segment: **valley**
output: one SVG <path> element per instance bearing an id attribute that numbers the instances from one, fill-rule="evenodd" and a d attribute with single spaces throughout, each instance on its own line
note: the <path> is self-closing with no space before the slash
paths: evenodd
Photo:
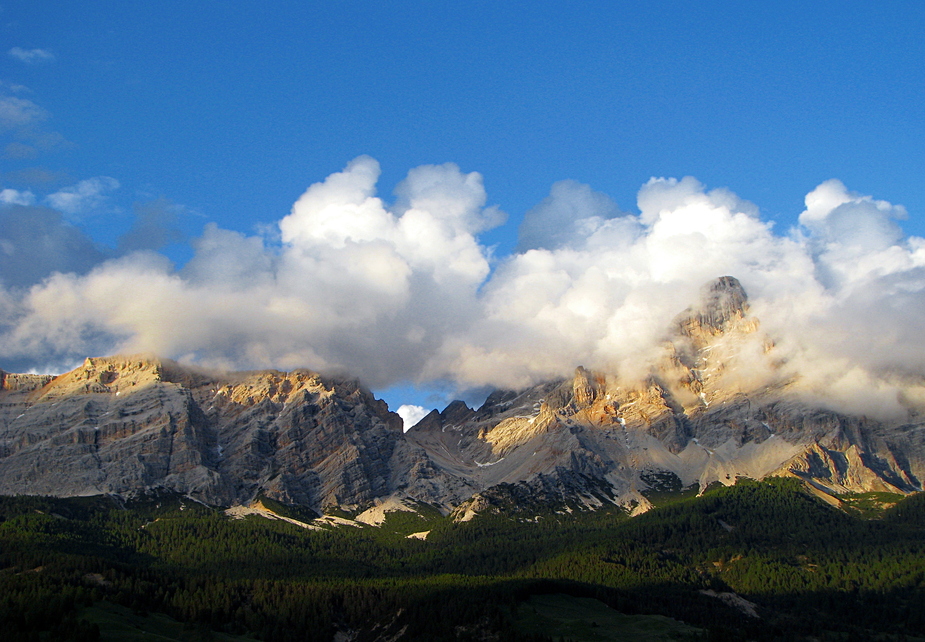
<path id="1" fill-rule="evenodd" d="M 663 493 L 649 512 L 633 518 L 620 508 L 567 513 L 512 510 L 506 515 L 480 515 L 462 523 L 431 509 L 386 511 L 379 526 L 356 521 L 349 513 L 305 527 L 295 519 L 281 520 L 253 514 L 240 519 L 176 494 L 151 494 L 125 503 L 110 497 L 68 498 L 28 497 L 0 499 L 0 619 L 9 639 L 122 639 L 126 628 L 159 630 L 166 639 L 361 640 L 549 640 L 555 639 L 884 640 L 925 639 L 925 502 L 922 495 L 859 497 L 877 510 L 836 509 L 808 492 L 800 480 L 778 478 L 710 488 L 701 496 Z M 628 638 L 609 638 L 622 629 Z"/>

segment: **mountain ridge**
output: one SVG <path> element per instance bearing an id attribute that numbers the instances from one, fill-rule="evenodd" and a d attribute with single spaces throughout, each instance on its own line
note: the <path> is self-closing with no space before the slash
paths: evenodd
<path id="1" fill-rule="evenodd" d="M 353 378 L 323 376 L 310 370 L 215 373 L 147 355 L 88 358 L 80 367 L 57 377 L 0 372 L 0 494 L 130 494 L 161 487 L 216 505 L 248 505 L 259 496 L 320 511 L 338 506 L 356 510 L 392 499 L 424 502 L 463 516 L 476 513 L 502 494 L 580 509 L 615 504 L 639 511 L 650 506 L 645 494 L 661 479 L 684 487 L 734 483 L 738 477 L 796 476 L 828 496 L 861 491 L 918 492 L 925 477 L 925 424 L 913 407 L 906 418 L 890 421 L 832 411 L 806 401 L 793 377 L 780 369 L 773 342 L 752 315 L 745 290 L 735 277 L 723 276 L 705 285 L 698 300 L 679 314 L 666 333 L 662 353 L 642 379 L 577 367 L 572 377 L 541 383 L 521 391 L 494 391 L 477 410 L 457 400 L 403 432 L 400 418 Z M 747 365 L 757 364 L 762 376 L 752 376 Z"/>

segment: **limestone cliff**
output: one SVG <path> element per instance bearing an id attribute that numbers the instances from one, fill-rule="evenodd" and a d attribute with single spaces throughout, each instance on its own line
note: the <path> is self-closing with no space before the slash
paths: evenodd
<path id="1" fill-rule="evenodd" d="M 398 492 L 409 492 L 435 504 L 462 494 L 429 465 L 426 457 L 403 440 L 400 418 L 353 380 L 324 378 L 310 371 L 240 373 L 223 376 L 187 368 L 172 362 L 144 356 L 87 359 L 81 367 L 55 378 L 33 379 L 5 375 L 0 397 L 0 494 L 86 495 L 104 493 L 128 494 L 158 487 L 178 491 L 213 504 L 245 503 L 261 493 L 279 500 L 320 509 L 329 505 L 358 505 Z"/>

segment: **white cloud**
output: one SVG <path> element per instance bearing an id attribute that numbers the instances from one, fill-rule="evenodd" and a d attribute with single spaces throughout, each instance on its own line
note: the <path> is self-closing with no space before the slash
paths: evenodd
<path id="1" fill-rule="evenodd" d="M 26 128 L 46 119 L 48 115 L 46 111 L 31 101 L 13 96 L 0 96 L 0 131 L 21 129 Z"/>
<path id="2" fill-rule="evenodd" d="M 430 413 L 431 411 L 421 406 L 405 404 L 399 407 L 395 412 L 402 418 L 405 432 L 406 431 L 418 423 L 422 419 Z"/>
<path id="3" fill-rule="evenodd" d="M 379 163 L 362 156 L 323 181 L 310 186 L 279 224 L 279 242 L 209 226 L 195 245 L 195 257 L 178 273 L 156 253 L 139 252 L 100 264 L 84 275 L 57 274 L 11 300 L 0 335 L 0 357 L 44 363 L 92 354 L 144 350 L 214 366 L 345 369 L 375 388 L 405 381 L 450 380 L 461 386 L 520 386 L 571 372 L 576 365 L 644 374 L 673 318 L 693 301 L 704 283 L 724 274 L 737 276 L 751 296 L 753 309 L 777 344 L 775 355 L 805 377 L 808 392 L 846 400 L 874 390 L 882 408 L 895 396 L 895 378 L 925 372 L 925 345 L 919 339 L 925 313 L 925 239 L 902 237 L 894 220 L 906 214 L 901 207 L 849 192 L 840 182 L 828 181 L 809 194 L 798 233 L 777 236 L 755 207 L 727 190 L 708 190 L 693 178 L 651 180 L 639 190 L 637 215 L 620 213 L 609 198 L 575 182 L 557 183 L 522 228 L 532 248 L 515 253 L 491 269 L 489 250 L 477 237 L 504 217 L 487 203 L 481 176 L 448 164 L 414 168 L 396 189 L 397 201 L 390 206 L 376 194 Z M 84 211 L 87 204 L 118 183 L 100 177 L 71 188 L 57 204 L 64 211 Z"/>
<path id="4" fill-rule="evenodd" d="M 0 191 L 0 205 L 20 205 L 27 206 L 35 204 L 35 195 L 30 191 L 20 191 L 10 188 L 6 188 Z"/>
<path id="5" fill-rule="evenodd" d="M 102 207 L 106 201 L 106 194 L 119 188 L 120 184 L 115 178 L 101 176 L 81 181 L 73 186 L 68 187 L 47 196 L 45 200 L 50 206 L 69 215 L 79 215 Z"/>
<path id="6" fill-rule="evenodd" d="M 270 248 L 263 240 L 210 226 L 196 245 L 196 257 L 178 274 L 165 262 L 153 261 L 151 253 L 138 253 L 102 264 L 81 278 L 61 274 L 32 289 L 22 302 L 23 318 L 0 345 L 0 354 L 79 353 L 98 345 L 100 352 L 146 350 L 224 367 L 309 367 L 354 371 L 372 386 L 417 377 L 446 334 L 464 330 L 476 310 L 477 290 L 489 273 L 488 253 L 474 236 L 498 219 L 498 211 L 484 207 L 485 197 L 479 174 L 465 174 L 453 165 L 418 167 L 399 188 L 401 207 L 390 208 L 374 194 L 379 164 L 364 156 L 325 181 L 311 186 L 280 224 L 282 245 Z M 46 200 L 68 212 L 83 211 L 112 181 L 87 181 Z"/>
<path id="7" fill-rule="evenodd" d="M 51 62 L 55 60 L 54 54 L 47 50 L 41 49 L 34 49 L 28 50 L 18 47 L 14 47 L 7 53 L 12 57 L 25 63 L 29 64 L 33 64 L 45 62 Z"/>
<path id="8" fill-rule="evenodd" d="M 519 240 L 518 249 L 522 251 L 533 249 L 555 249 L 575 238 L 576 234 L 583 237 L 582 232 L 599 229 L 607 221 L 621 215 L 616 203 L 606 195 L 592 190 L 589 186 L 570 180 L 554 183 L 549 194 L 539 205 L 527 212 L 519 230 Z"/>
<path id="9" fill-rule="evenodd" d="M 903 206 L 894 206 L 888 202 L 850 192 L 840 181 L 833 179 L 821 184 L 805 198 L 806 210 L 800 214 L 799 222 L 822 243 L 833 243 L 858 248 L 864 251 L 883 249 L 902 240 L 903 234 L 901 228 L 893 221 L 907 218 L 907 214 Z"/>

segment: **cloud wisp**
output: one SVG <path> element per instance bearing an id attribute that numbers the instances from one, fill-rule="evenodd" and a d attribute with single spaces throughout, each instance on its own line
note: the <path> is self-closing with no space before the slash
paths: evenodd
<path id="1" fill-rule="evenodd" d="M 563 181 L 522 221 L 519 251 L 497 260 L 478 235 L 504 222 L 504 214 L 488 203 L 481 176 L 448 164 L 414 168 L 396 190 L 391 204 L 376 194 L 379 164 L 362 156 L 307 190 L 278 225 L 278 238 L 251 236 L 210 225 L 196 242 L 194 259 L 177 271 L 165 257 L 144 248 L 76 271 L 48 263 L 48 273 L 25 289 L 5 279 L 0 295 L 0 360 L 44 366 L 98 354 L 145 351 L 220 368 L 307 368 L 348 371 L 374 388 L 403 382 L 452 381 L 461 388 L 481 386 L 517 387 L 569 373 L 576 365 L 639 374 L 657 355 L 671 321 L 696 298 L 703 283 L 725 274 L 737 276 L 749 293 L 753 311 L 776 344 L 775 357 L 806 379 L 808 387 L 846 400 L 861 392 L 887 409 L 898 402 L 896 382 L 925 374 L 925 347 L 918 338 L 925 313 L 925 239 L 904 236 L 896 221 L 907 215 L 901 207 L 851 192 L 837 180 L 827 181 L 808 194 L 798 228 L 778 234 L 754 206 L 725 189 L 709 190 L 694 179 L 652 179 L 638 191 L 638 214 L 624 213 L 606 196 L 574 181 Z M 10 193 L 7 207 L 26 207 L 23 195 Z M 68 214 L 70 204 L 47 201 Z"/>
<path id="2" fill-rule="evenodd" d="M 0 158 L 13 159 L 34 159 L 44 152 L 66 147 L 70 144 L 58 133 L 44 128 L 44 123 L 50 118 L 50 114 L 43 108 L 31 100 L 18 95 L 29 91 L 27 87 L 19 85 L 12 85 L 0 80 L 0 140 L 4 147 Z"/>
<path id="3" fill-rule="evenodd" d="M 14 47 L 8 51 L 8 55 L 26 64 L 35 64 L 55 61 L 55 55 L 48 50 L 35 48 L 27 50 L 20 47 Z"/>
<path id="4" fill-rule="evenodd" d="M 79 181 L 76 185 L 65 188 L 47 196 L 45 200 L 48 205 L 68 215 L 77 216 L 98 208 L 104 204 L 107 193 L 111 192 L 119 188 L 120 184 L 116 179 L 104 176 Z"/>

